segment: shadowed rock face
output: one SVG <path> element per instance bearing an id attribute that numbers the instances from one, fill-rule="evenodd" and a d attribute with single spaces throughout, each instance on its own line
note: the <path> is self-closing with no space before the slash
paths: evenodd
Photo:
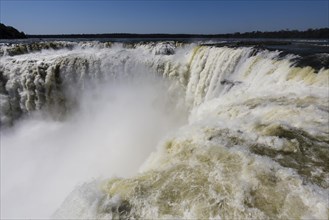
<path id="1" fill-rule="evenodd" d="M 10 26 L 7 26 L 1 23 L 0 24 L 0 39 L 21 39 L 26 38 L 26 36 L 24 32 L 20 32 L 16 29 Z"/>
<path id="2" fill-rule="evenodd" d="M 295 59 L 295 65 L 299 67 L 305 67 L 310 66 L 317 70 L 319 70 L 322 68 L 328 69 L 329 67 L 329 54 L 327 53 L 320 53 L 316 54 L 312 54 L 310 55 L 301 56 Z"/>

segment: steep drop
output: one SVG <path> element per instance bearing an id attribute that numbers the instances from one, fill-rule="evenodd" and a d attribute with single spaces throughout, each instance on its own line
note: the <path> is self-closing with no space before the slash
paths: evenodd
<path id="1" fill-rule="evenodd" d="M 126 82 L 144 79 L 137 74 L 144 72 L 169 79 L 167 88 L 170 94 L 175 94 L 184 99 L 183 104 L 174 99 L 164 103 L 166 110 L 174 112 L 172 107 L 185 106 L 188 110 L 188 123 L 166 137 L 162 136 L 156 150 L 148 158 L 135 176 L 128 178 L 99 179 L 79 186 L 70 194 L 53 216 L 57 218 L 248 218 L 256 219 L 317 218 L 328 218 L 328 204 L 329 168 L 327 164 L 329 152 L 328 126 L 329 112 L 328 92 L 329 70 L 324 68 L 317 71 L 310 67 L 294 67 L 295 55 L 280 56 L 280 51 L 273 52 L 244 47 L 236 48 L 176 44 L 172 43 L 136 44 L 128 47 L 120 44 L 100 48 L 76 46 L 73 50 L 44 51 L 34 54 L 32 59 L 29 54 L 2 57 L 1 74 L 2 124 L 14 123 L 18 118 L 41 110 L 54 117 L 63 120 L 82 106 L 77 94 L 101 84 L 109 85 L 119 79 Z M 179 110 L 179 118 L 186 114 L 184 110 Z"/>

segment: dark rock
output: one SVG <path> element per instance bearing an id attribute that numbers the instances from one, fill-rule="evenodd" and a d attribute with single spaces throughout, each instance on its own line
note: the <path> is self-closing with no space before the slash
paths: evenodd
<path id="1" fill-rule="evenodd" d="M 0 24 L 0 39 L 18 39 L 27 38 L 24 32 L 20 32 L 16 29 L 10 26 L 7 26 L 1 23 Z"/>

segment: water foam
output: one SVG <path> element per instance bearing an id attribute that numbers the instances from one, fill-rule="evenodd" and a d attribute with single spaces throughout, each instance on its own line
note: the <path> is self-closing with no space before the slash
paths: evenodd
<path id="1" fill-rule="evenodd" d="M 2 76 L 7 80 L 2 90 L 2 103 L 10 103 L 11 108 L 5 107 L 2 123 L 14 123 L 18 118 L 36 111 L 58 109 L 50 117 L 67 115 L 63 122 L 55 122 L 65 124 L 56 137 L 71 136 L 72 130 L 77 130 L 75 137 L 67 139 L 74 147 L 63 155 L 84 154 L 90 155 L 98 152 L 90 161 L 94 161 L 103 155 L 120 158 L 111 163 L 105 162 L 96 165 L 80 179 L 94 177 L 105 172 L 105 177 L 83 184 L 71 193 L 53 216 L 57 218 L 244 218 L 252 219 L 289 218 L 307 219 L 311 218 L 328 219 L 328 202 L 329 168 L 327 164 L 329 152 L 328 127 L 329 110 L 328 95 L 329 70 L 323 68 L 317 72 L 310 67 L 293 67 L 293 55 L 281 57 L 280 52 L 258 51 L 252 48 L 234 48 L 191 45 L 179 46 L 174 43 L 152 43 L 129 46 L 113 45 L 109 48 L 89 46 L 72 50 L 46 51 L 30 54 L 2 58 Z M 110 87 L 119 79 L 130 85 L 114 91 L 117 103 L 112 105 L 113 93 L 96 89 L 96 94 L 87 92 L 86 99 L 79 98 L 82 91 L 92 91 L 101 82 Z M 151 90 L 141 91 L 132 82 L 144 82 L 147 75 L 157 79 L 151 83 Z M 156 86 L 160 80 L 153 73 L 172 80 L 161 89 Z M 99 103 L 96 109 L 88 108 L 89 102 L 99 96 Z M 103 124 L 110 115 L 117 119 L 109 128 Z M 48 157 L 53 158 L 55 146 L 66 145 L 55 140 Z M 145 152 L 139 162 L 131 156 L 137 154 L 136 148 Z M 108 132 L 99 132 L 99 126 L 118 133 L 114 138 Z M 135 170 L 152 150 L 153 152 L 139 169 L 139 173 L 128 171 Z M 175 128 L 182 125 L 187 114 L 189 122 L 174 133 Z M 119 165 L 122 159 L 128 162 L 126 171 Z M 152 101 L 158 90 L 166 95 Z M 4 135 L 10 140 L 17 136 L 18 129 L 13 134 Z M 105 146 L 99 143 L 98 139 L 111 140 Z M 34 127 L 22 121 L 24 130 Z M 85 150 L 84 146 L 95 144 L 95 148 Z M 9 159 L 18 153 L 14 149 L 12 155 L 5 153 Z M 108 180 L 104 179 L 115 173 L 119 176 Z M 126 91 L 137 91 L 135 95 L 131 94 L 126 97 Z M 157 110 L 148 110 L 150 99 L 153 107 Z M 64 180 L 69 177 L 58 175 L 58 179 Z M 149 74 L 136 77 L 141 71 Z M 77 155 L 82 164 L 85 158 Z M 65 165 L 69 167 L 72 161 L 68 160 Z M 120 150 L 122 146 L 130 146 L 125 150 Z M 27 183 L 34 178 L 26 177 Z M 41 184 L 48 189 L 49 183 Z M 71 187 L 77 179 L 72 178 Z M 189 114 L 185 110 L 184 104 L 189 110 Z M 150 126 L 143 121 L 151 121 Z M 164 138 L 169 131 L 174 132 Z M 41 139 L 48 134 L 40 134 Z M 149 141 L 146 148 L 144 140 Z M 82 129 L 87 124 L 89 129 Z M 20 174 L 13 179 L 20 179 Z M 151 133 L 154 129 L 158 135 Z M 146 136 L 142 130 L 148 131 Z M 41 146 L 37 142 L 34 147 Z M 112 171 L 101 172 L 107 169 Z M 77 141 L 82 136 L 87 136 Z"/>

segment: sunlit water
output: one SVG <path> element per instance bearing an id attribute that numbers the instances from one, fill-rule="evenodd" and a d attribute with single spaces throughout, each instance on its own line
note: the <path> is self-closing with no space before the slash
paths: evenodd
<path id="1" fill-rule="evenodd" d="M 328 219 L 329 155 L 329 101 L 329 69 L 293 66 L 296 55 L 281 56 L 279 51 L 256 50 L 248 47 L 232 48 L 170 42 L 144 43 L 50 42 L 38 43 L 32 47 L 3 45 L 0 68 L 1 118 L 1 218 L 152 218 L 279 219 Z"/>

